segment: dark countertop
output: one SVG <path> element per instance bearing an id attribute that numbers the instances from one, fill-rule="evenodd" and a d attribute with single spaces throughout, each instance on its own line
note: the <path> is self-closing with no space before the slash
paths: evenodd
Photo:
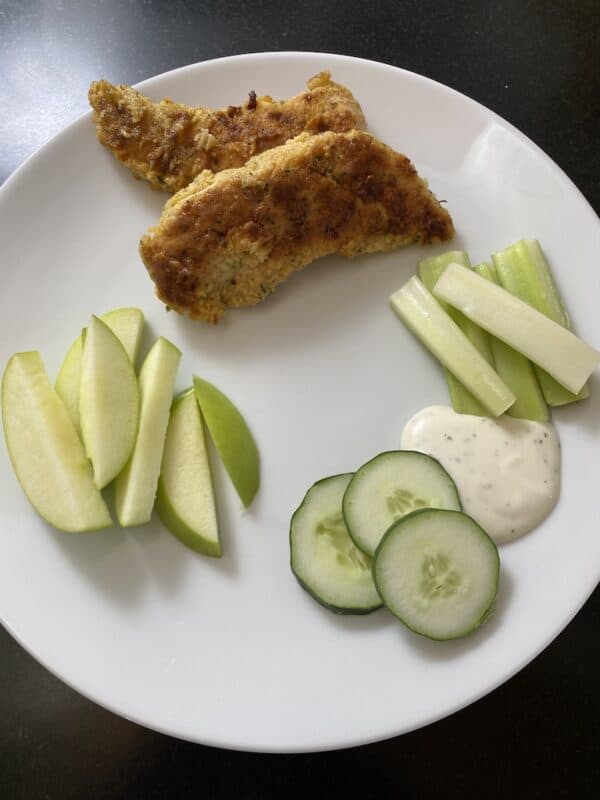
<path id="1" fill-rule="evenodd" d="M 277 2 L 172 2 L 109 0 L 102 2 L 22 2 L 6 0 L 0 6 L 0 106 L 2 110 L 0 180 L 4 180 L 29 154 L 87 109 L 88 82 L 100 76 L 130 84 L 181 65 L 232 54 L 272 50 L 310 50 L 342 53 L 390 63 L 441 81 L 488 106 L 526 133 L 563 168 L 598 212 L 600 199 L 598 4 L 592 0 L 476 2 L 306 2 L 285 8 Z M 600 788 L 600 645 L 600 590 L 596 591 L 565 631 L 532 663 L 497 690 L 465 710 L 419 731 L 378 744 L 330 753 L 276 756 L 230 752 L 181 742 L 136 726 L 92 704 L 47 673 L 0 628 L 0 793 L 3 798 L 155 798 L 188 796 L 261 798 L 294 796 L 329 797 L 333 792 L 380 797 L 594 797 Z"/>

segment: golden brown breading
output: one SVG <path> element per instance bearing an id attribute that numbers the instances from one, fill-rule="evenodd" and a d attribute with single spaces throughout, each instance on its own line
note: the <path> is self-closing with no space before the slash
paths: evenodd
<path id="1" fill-rule="evenodd" d="M 128 86 L 115 86 L 103 80 L 91 84 L 89 95 L 99 140 L 139 178 L 144 178 L 157 187 L 175 192 L 187 185 L 205 168 L 214 172 L 243 165 L 252 156 L 279 145 L 303 132 L 316 133 L 328 130 L 341 131 L 365 128 L 365 120 L 359 104 L 348 89 L 332 81 L 329 72 L 323 72 L 308 80 L 307 90 L 289 100 L 275 101 L 268 96 L 257 98 L 253 91 L 244 105 L 215 111 L 178 104 L 167 98 L 156 104 Z"/>
<path id="2" fill-rule="evenodd" d="M 215 323 L 228 307 L 250 306 L 261 301 L 291 274 L 321 256 L 336 253 L 349 257 L 377 251 L 388 251 L 409 243 L 429 243 L 449 240 L 455 234 L 451 218 L 427 187 L 407 157 L 395 152 L 366 133 L 355 131 L 345 133 L 302 134 L 286 144 L 252 158 L 245 166 L 214 174 L 207 171 L 168 201 L 158 224 L 141 239 L 140 254 L 156 286 L 158 297 L 178 312 Z"/>

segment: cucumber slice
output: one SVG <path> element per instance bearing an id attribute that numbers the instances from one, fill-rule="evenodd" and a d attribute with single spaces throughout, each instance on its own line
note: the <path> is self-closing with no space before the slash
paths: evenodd
<path id="1" fill-rule="evenodd" d="M 373 570 L 376 586 L 386 607 L 412 631 L 435 640 L 447 640 L 467 635 L 480 626 L 491 614 L 498 587 L 500 562 L 497 547 L 487 534 L 472 518 L 461 512 L 435 509 L 426 509 L 407 515 L 388 529 L 377 550 Z"/>
<path id="2" fill-rule="evenodd" d="M 342 514 L 342 498 L 352 477 L 351 473 L 324 478 L 313 485 L 308 491 L 299 507 L 292 516 L 290 527 L 291 568 L 302 587 L 324 606 L 337 613 L 348 614 L 367 614 L 383 605 L 372 579 L 372 560 L 356 548 L 349 535 Z"/>
<path id="3" fill-rule="evenodd" d="M 357 547 L 369 556 L 373 556 L 384 534 L 393 522 L 418 508 L 442 508 L 458 510 L 462 508 L 457 490 L 453 480 L 437 460 L 423 453 L 412 451 L 387 451 L 376 456 L 361 467 L 352 478 L 344 495 L 342 507 L 345 522 L 351 537 Z"/>

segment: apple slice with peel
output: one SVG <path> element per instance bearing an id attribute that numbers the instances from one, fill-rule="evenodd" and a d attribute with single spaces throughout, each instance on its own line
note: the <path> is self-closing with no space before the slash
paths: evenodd
<path id="1" fill-rule="evenodd" d="M 118 520 L 123 527 L 142 525 L 150 520 L 155 500 L 165 439 L 176 376 L 181 356 L 180 350 L 163 337 L 159 336 L 146 357 L 139 373 L 140 404 L 140 418 L 138 432 L 131 458 L 115 482 L 115 507 Z"/>
<path id="2" fill-rule="evenodd" d="M 96 486 L 101 489 L 121 472 L 132 452 L 137 432 L 140 408 L 138 384 L 132 363 L 122 344 L 109 327 L 96 316 L 92 316 L 84 337 L 79 395 L 79 411 L 81 434 L 86 454 L 91 459 Z"/>
<path id="3" fill-rule="evenodd" d="M 80 432 L 79 413 L 79 390 L 81 374 L 81 360 L 83 348 L 83 333 L 73 343 L 67 352 L 57 375 L 55 387 L 75 425 L 76 429 Z M 134 365 L 139 349 L 144 321 L 144 314 L 140 309 L 127 307 L 112 310 L 102 315 L 100 319 L 107 324 L 120 340 Z"/>
<path id="4" fill-rule="evenodd" d="M 213 487 L 202 416 L 192 387 L 177 397 L 172 405 L 163 454 L 156 503 L 158 514 L 167 528 L 186 545 L 195 551 L 211 556 L 221 556 L 221 550 L 219 540 Z"/>
<path id="5" fill-rule="evenodd" d="M 255 441 L 241 413 L 225 395 L 213 385 L 194 375 L 193 381 L 196 397 L 211 437 L 223 462 L 226 470 L 244 506 L 249 506 L 259 487 L 260 478 L 259 455 Z"/>
<path id="6" fill-rule="evenodd" d="M 127 353 L 131 361 L 134 365 L 139 351 L 144 322 L 144 316 L 142 311 L 138 308 L 126 307 L 112 310 L 102 315 L 101 319 L 113 332 L 121 342 Z"/>
<path id="7" fill-rule="evenodd" d="M 81 375 L 81 366 L 83 347 L 83 331 L 73 343 L 67 352 L 58 373 L 55 384 L 55 388 L 64 405 L 76 429 L 80 434 L 79 405 L 79 391 Z"/>
<path id="8" fill-rule="evenodd" d="M 110 527 L 112 521 L 104 500 L 94 484 L 91 465 L 86 457 L 82 444 L 63 403 L 49 380 L 39 353 L 33 351 L 16 354 L 10 359 L 4 373 L 1 392 L 3 424 L 9 455 L 19 482 L 32 505 L 45 520 L 58 529 L 71 532 L 82 532 Z"/>

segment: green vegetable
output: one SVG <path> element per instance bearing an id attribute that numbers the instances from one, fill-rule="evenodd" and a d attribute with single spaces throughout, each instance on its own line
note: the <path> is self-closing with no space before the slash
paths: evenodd
<path id="1" fill-rule="evenodd" d="M 373 570 L 376 587 L 386 607 L 411 630 L 435 640 L 454 639 L 471 633 L 489 617 L 497 592 L 500 565 L 498 551 L 493 541 L 473 519 L 462 512 L 436 509 L 423 509 L 402 518 L 389 528 L 376 551 Z"/>
<path id="2" fill-rule="evenodd" d="M 538 241 L 534 239 L 524 239 L 496 253 L 492 257 L 501 285 L 510 292 L 535 308 L 561 326 L 570 329 L 570 322 L 548 264 Z M 570 392 L 543 369 L 536 366 L 535 368 L 546 402 L 552 406 L 559 406 L 589 397 L 589 389 L 586 384 L 577 394 Z"/>
<path id="3" fill-rule="evenodd" d="M 510 416 L 537 421 L 548 421 L 550 417 L 548 408 L 538 382 L 533 366 L 530 361 L 521 354 L 494 336 L 489 337 L 496 372 L 509 387 L 515 395 L 517 401 L 506 411 Z M 485 262 L 472 268 L 478 275 L 494 283 L 499 283 L 494 268 Z"/>
<path id="4" fill-rule="evenodd" d="M 421 260 L 418 265 L 418 273 L 421 280 L 430 293 L 434 286 L 444 270 L 448 263 L 458 263 L 466 267 L 470 266 L 469 257 L 465 251 L 451 251 L 440 255 L 431 257 Z M 484 416 L 488 413 L 484 407 L 473 395 L 448 369 L 444 368 L 445 375 L 453 408 L 457 413 L 461 413 Z M 441 304 L 444 309 L 486 360 L 493 366 L 493 357 L 490 347 L 488 334 L 461 313 L 446 304 Z"/>
<path id="5" fill-rule="evenodd" d="M 600 353 L 566 329 L 498 285 L 492 284 L 472 271 L 457 264 L 449 264 L 434 289 L 435 296 L 457 308 L 482 327 L 514 348 L 551 374 L 560 383 L 574 393 L 580 391 L 592 372 L 600 362 Z"/>
<path id="6" fill-rule="evenodd" d="M 413 276 L 408 282 L 390 297 L 391 307 L 412 332 L 423 342 L 433 355 L 463 383 L 493 416 L 499 416 L 514 403 L 515 397 L 486 360 L 445 311 L 417 277 Z"/>
<path id="7" fill-rule="evenodd" d="M 352 540 L 365 553 L 372 556 L 385 532 L 395 520 L 419 508 L 427 507 L 460 510 L 461 505 L 457 489 L 452 479 L 438 461 L 424 453 L 398 450 L 381 453 L 366 463 L 355 473 L 344 495 L 342 507 L 345 522 Z"/>
<path id="8" fill-rule="evenodd" d="M 337 613 L 350 614 L 366 614 L 380 607 L 382 603 L 373 583 L 371 558 L 357 549 L 348 533 L 342 513 L 342 498 L 353 474 L 349 473 L 330 477 L 320 480 L 309 489 L 298 509 L 293 514 L 290 526 L 291 569 L 302 587 L 324 606 Z"/>

